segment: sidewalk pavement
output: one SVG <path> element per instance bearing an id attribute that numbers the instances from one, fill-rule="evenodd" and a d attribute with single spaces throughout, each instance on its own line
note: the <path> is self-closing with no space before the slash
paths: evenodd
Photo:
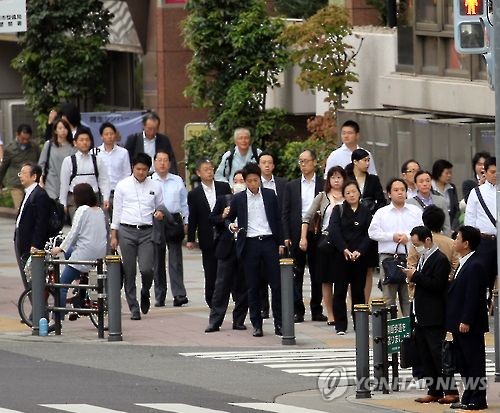
<path id="1" fill-rule="evenodd" d="M 152 305 L 150 311 L 139 321 L 130 320 L 130 315 L 122 291 L 122 323 L 123 343 L 135 345 L 169 346 L 176 347 L 195 347 L 199 350 L 219 348 L 239 348 L 243 349 L 262 348 L 269 349 L 340 348 L 355 348 L 355 336 L 351 324 L 345 336 L 337 336 L 333 327 L 327 326 L 325 322 L 311 322 L 310 313 L 306 313 L 305 322 L 295 325 L 296 346 L 283 346 L 279 337 L 275 336 L 272 319 L 264 320 L 264 338 L 252 338 L 252 329 L 248 317 L 246 323 L 248 330 L 244 331 L 232 330 L 231 308 L 219 333 L 204 333 L 208 320 L 209 311 L 204 299 L 204 280 L 200 251 L 183 248 L 185 285 L 190 303 L 182 307 L 173 307 L 173 299 L 168 290 L 166 307 L 156 308 Z M 33 337 L 29 328 L 20 322 L 17 307 L 17 300 L 22 291 L 22 285 L 14 253 L 12 238 L 15 214 L 0 208 L 0 339 L 5 340 L 49 340 L 55 342 L 98 342 L 97 330 L 86 316 L 72 322 L 68 321 L 64 322 L 61 336 Z M 436 405 L 419 405 L 412 400 L 425 394 L 424 390 L 412 390 L 384 395 L 378 392 L 370 399 L 357 400 L 352 396 L 348 396 L 353 402 L 396 411 L 423 412 L 439 412 L 448 411 L 446 406 Z M 490 377 L 488 395 L 488 401 L 491 411 L 500 411 L 500 383 L 496 383 Z M 297 397 L 302 394 L 301 402 L 308 401 L 310 391 L 319 399 L 317 389 L 279 397 L 285 399 Z M 486 337 L 486 345 L 491 348 L 494 344 L 493 337 L 490 332 Z M 381 298 L 381 293 L 376 287 L 376 280 L 372 292 L 372 298 Z M 310 286 L 304 284 L 304 297 L 310 296 Z M 108 345 L 121 345 L 118 341 Z M 324 405 L 331 408 L 333 404 L 329 403 Z"/>

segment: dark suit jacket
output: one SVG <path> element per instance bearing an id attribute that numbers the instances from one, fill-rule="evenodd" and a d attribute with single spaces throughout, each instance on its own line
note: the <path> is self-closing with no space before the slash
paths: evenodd
<path id="1" fill-rule="evenodd" d="M 189 210 L 187 242 L 195 242 L 196 238 L 196 233 L 198 230 L 198 238 L 200 250 L 209 249 L 214 248 L 214 232 L 212 224 L 209 221 L 209 217 L 211 212 L 210 207 L 202 187 L 201 184 L 188 193 L 188 204 Z M 222 195 L 231 194 L 231 188 L 227 182 L 214 181 L 216 197 L 218 197 Z"/>
<path id="2" fill-rule="evenodd" d="M 451 283 L 447 295 L 446 320 L 446 330 L 453 333 L 458 333 L 459 323 L 469 324 L 471 333 L 483 333 L 488 331 L 488 315 L 486 295 L 488 280 L 486 272 L 479 258 L 473 254 L 459 270 L 455 278 Z"/>
<path id="3" fill-rule="evenodd" d="M 418 325 L 423 327 L 434 326 L 440 326 L 444 327 L 445 323 L 446 305 L 446 295 L 448 287 L 448 278 L 451 267 L 447 257 L 438 249 L 427 259 L 421 271 L 416 271 L 412 280 L 415 284 L 414 303 L 414 307 Z"/>
<path id="4" fill-rule="evenodd" d="M 288 179 L 286 178 L 274 176 L 276 188 L 276 193 L 277 195 L 280 208 L 282 208 L 285 189 L 287 182 L 288 184 Z"/>
<path id="5" fill-rule="evenodd" d="M 450 199 L 450 212 L 449 210 L 451 228 L 454 232 L 458 229 L 459 225 L 459 217 L 460 213 L 458 196 L 455 184 L 451 184 L 452 188 L 448 190 L 449 195 Z"/>
<path id="6" fill-rule="evenodd" d="M 373 214 L 379 209 L 387 204 L 380 181 L 379 177 L 371 174 L 367 174 L 364 187 L 363 189 L 362 198 L 365 202 L 365 206 L 369 208 Z M 372 208 L 371 206 L 372 202 L 374 204 Z"/>
<path id="7" fill-rule="evenodd" d="M 234 235 L 225 224 L 225 220 L 222 216 L 224 209 L 229 206 L 233 196 L 232 194 L 225 194 L 227 195 L 218 196 L 214 208 L 210 214 L 209 219 L 210 223 L 214 226 L 215 234 L 215 257 L 219 259 L 224 259 L 228 257 L 234 252 L 235 242 Z"/>
<path id="8" fill-rule="evenodd" d="M 30 253 L 31 245 L 42 251 L 48 238 L 49 205 L 50 201 L 49 197 L 44 189 L 37 185 L 31 193 L 27 200 L 23 209 L 19 223 L 19 227 L 15 233 L 14 239 L 17 250 L 21 255 Z"/>
<path id="9" fill-rule="evenodd" d="M 239 222 L 237 222 L 239 230 L 236 244 L 236 248 L 238 257 L 242 256 L 247 235 L 248 219 L 248 212 L 247 191 L 243 191 L 234 195 L 230 205 L 230 211 L 226 221 L 226 227 L 237 218 Z M 283 239 L 281 222 L 280 217 L 280 210 L 277 196 L 273 190 L 265 188 L 261 188 L 261 192 L 267 219 L 273 236 L 278 246 L 283 245 Z"/>
<path id="10" fill-rule="evenodd" d="M 297 178 L 287 183 L 285 188 L 283 200 L 282 213 L 282 219 L 284 239 L 292 239 L 292 248 L 298 248 L 300 238 L 302 222 L 302 209 L 301 186 L 301 178 Z M 324 179 L 317 174 L 316 173 L 315 192 L 315 196 L 324 189 Z"/>
<path id="11" fill-rule="evenodd" d="M 175 156 L 171 143 L 169 139 L 166 135 L 161 134 L 157 134 L 155 143 L 156 143 L 155 153 L 160 150 L 164 151 L 168 153 L 171 164 L 169 172 L 174 174 L 178 174 L 177 162 Z M 135 156 L 139 153 L 144 153 L 144 147 L 143 132 L 142 132 L 128 136 L 125 146 L 129 153 L 130 161 L 132 162 Z"/>

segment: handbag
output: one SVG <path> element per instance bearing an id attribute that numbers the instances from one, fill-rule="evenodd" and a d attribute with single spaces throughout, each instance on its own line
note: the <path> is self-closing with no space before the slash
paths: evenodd
<path id="1" fill-rule="evenodd" d="M 406 283 L 406 275 L 399 266 L 406 268 L 407 262 L 407 255 L 408 253 L 406 245 L 404 244 L 405 249 L 405 253 L 398 253 L 398 250 L 400 243 L 398 243 L 395 250 L 394 255 L 386 258 L 382 261 L 382 265 L 384 270 L 384 275 L 383 284 L 399 284 Z"/>
<path id="2" fill-rule="evenodd" d="M 443 376 L 453 376 L 457 370 L 456 361 L 456 356 L 455 352 L 454 343 L 452 340 L 447 340 L 445 339 L 442 343 L 441 362 L 442 360 L 442 372 Z"/>
<path id="3" fill-rule="evenodd" d="M 407 368 L 414 367 L 422 365 L 421 364 L 420 358 L 416 342 L 416 337 L 413 329 L 409 337 L 404 337 L 401 342 L 400 349 L 400 364 L 402 368 Z"/>
<path id="4" fill-rule="evenodd" d="M 313 215 L 310 221 L 309 228 L 309 230 L 313 232 L 314 234 L 318 234 L 321 232 L 322 218 L 320 211 L 316 211 Z"/>
<path id="5" fill-rule="evenodd" d="M 321 234 L 318 239 L 317 244 L 317 249 L 326 254 L 332 252 L 333 250 L 333 244 L 331 244 L 329 237 L 328 231 L 322 231 Z"/>
<path id="6" fill-rule="evenodd" d="M 175 214 L 170 214 L 173 219 L 165 218 L 165 237 L 167 242 L 175 243 L 179 243 L 183 240 L 185 235 L 184 230 L 184 225 L 182 217 L 180 213 L 173 213 Z"/>

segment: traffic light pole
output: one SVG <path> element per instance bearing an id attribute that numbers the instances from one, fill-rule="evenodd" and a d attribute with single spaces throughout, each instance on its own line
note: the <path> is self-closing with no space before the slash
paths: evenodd
<path id="1" fill-rule="evenodd" d="M 493 9 L 494 55 L 494 69 L 495 79 L 500 80 L 500 1 L 493 1 Z M 495 155 L 497 159 L 500 159 L 500 95 L 499 91 L 500 87 L 495 87 Z M 500 229 L 499 210 L 500 206 L 499 173 L 497 169 L 496 202 L 497 209 L 496 214 L 497 221 L 497 251 L 500 251 L 500 239 L 498 235 L 500 235 Z M 499 348 L 498 340 L 500 339 L 500 317 L 497 317 L 494 329 L 495 345 L 495 349 Z M 497 268 L 500 269 L 500 259 L 497 253 Z M 500 381 L 500 377 L 496 376 L 494 381 Z M 499 355 L 497 354 L 495 358 L 497 360 Z M 497 370 L 500 366 L 496 366 L 496 372 Z M 496 272 L 499 274 L 500 270 Z"/>

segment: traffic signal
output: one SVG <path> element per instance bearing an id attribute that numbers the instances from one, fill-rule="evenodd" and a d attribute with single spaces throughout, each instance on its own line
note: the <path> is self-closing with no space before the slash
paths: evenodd
<path id="1" fill-rule="evenodd" d="M 491 26 L 488 19 L 488 0 L 454 0 L 454 29 L 455 47 L 458 53 L 469 54 L 482 54 L 488 52 L 490 48 L 487 26 Z"/>

